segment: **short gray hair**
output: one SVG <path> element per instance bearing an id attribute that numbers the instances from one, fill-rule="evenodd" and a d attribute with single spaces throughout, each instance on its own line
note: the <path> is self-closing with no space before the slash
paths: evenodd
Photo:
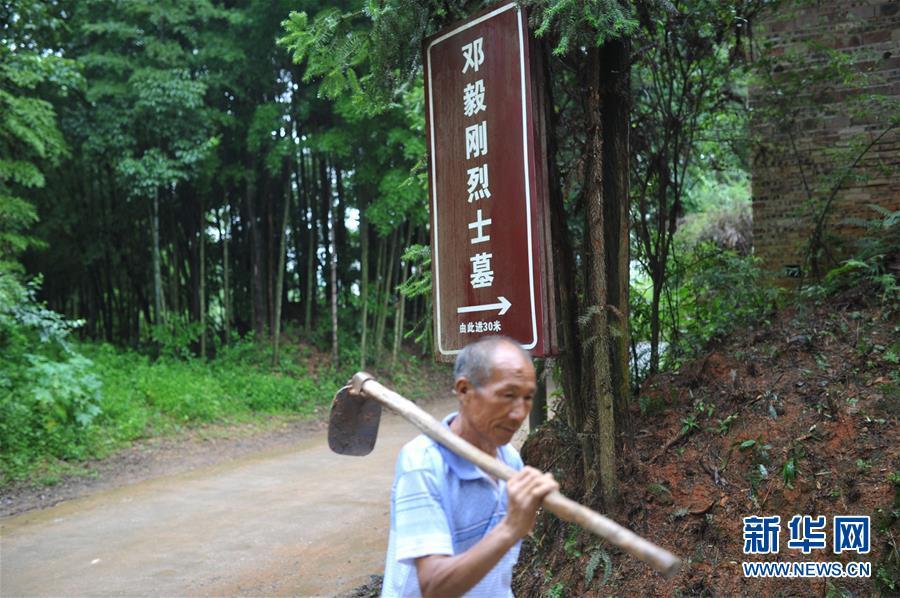
<path id="1" fill-rule="evenodd" d="M 478 389 L 489 380 L 493 369 L 494 359 L 493 353 L 500 344 L 508 344 L 518 349 L 530 362 L 531 358 L 530 354 L 525 350 L 514 340 L 505 336 L 494 335 L 483 337 L 463 348 L 457 356 L 454 367 L 454 381 L 464 377 Z"/>

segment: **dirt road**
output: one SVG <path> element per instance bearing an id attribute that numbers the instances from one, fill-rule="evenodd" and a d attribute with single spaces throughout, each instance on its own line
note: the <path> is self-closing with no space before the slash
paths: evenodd
<path id="1" fill-rule="evenodd" d="M 375 452 L 364 458 L 339 456 L 329 452 L 323 430 L 293 446 L 180 475 L 164 477 L 0 520 L 0 596 L 90 596 L 277 595 L 332 596 L 365 583 L 370 574 L 382 571 L 389 521 L 389 495 L 395 457 L 400 447 L 417 433 L 414 427 L 398 417 L 385 412 Z M 449 397 L 425 407 L 434 415 L 441 416 L 454 409 L 455 401 Z"/>

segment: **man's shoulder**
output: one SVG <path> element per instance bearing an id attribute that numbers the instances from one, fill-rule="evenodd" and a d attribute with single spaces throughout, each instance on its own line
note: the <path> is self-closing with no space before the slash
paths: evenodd
<path id="1" fill-rule="evenodd" d="M 409 471 L 423 469 L 435 469 L 439 467 L 443 468 L 443 458 L 441 452 L 437 443 L 426 435 L 420 434 L 403 446 L 398 457 L 398 469 L 401 471 Z"/>
<path id="2" fill-rule="evenodd" d="M 450 470 L 455 470 L 462 478 L 469 479 L 465 467 L 473 467 L 464 459 L 456 456 L 447 449 L 443 449 L 437 442 L 424 434 L 421 434 L 403 446 L 398 457 L 397 466 L 398 473 L 420 470 L 428 470 L 438 473 L 446 473 Z M 514 469 L 519 471 L 523 466 L 523 462 L 519 453 L 510 443 L 498 448 L 498 456 L 500 460 Z"/>

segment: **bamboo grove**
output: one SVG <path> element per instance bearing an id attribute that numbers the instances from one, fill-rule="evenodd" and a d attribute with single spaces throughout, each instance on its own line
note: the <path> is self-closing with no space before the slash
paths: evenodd
<path id="1" fill-rule="evenodd" d="M 43 245 L 23 254 L 26 270 L 43 272 L 41 295 L 51 309 L 85 321 L 81 331 L 89 337 L 132 346 L 188 345 L 195 355 L 213 356 L 217 346 L 240 334 L 271 339 L 276 349 L 286 325 L 331 351 L 333 361 L 366 361 L 365 353 L 396 356 L 400 343 L 429 312 L 424 295 L 406 298 L 396 290 L 415 270 L 403 255 L 410 245 L 427 243 L 420 159 L 425 148 L 419 90 L 408 93 L 408 100 L 374 116 L 352 100 L 334 102 L 318 97 L 318 87 L 303 83 L 300 69 L 276 43 L 283 21 L 297 2 L 249 2 L 234 6 L 199 0 L 172 2 L 97 2 L 21 3 L 5 34 L 21 49 L 56 54 L 78 77 L 64 89 L 49 80 L 38 90 L 53 106 L 68 151 L 56 164 L 40 163 L 48 184 L 22 192 L 37 209 L 40 222 L 31 230 Z M 27 16 L 33 27 L 15 28 Z"/>
<path id="2" fill-rule="evenodd" d="M 45 137 L 65 140 L 52 157 L 33 142 L 31 159 L 45 175 L 46 185 L 18 185 L 16 192 L 39 213 L 19 218 L 43 244 L 22 255 L 26 271 L 43 273 L 42 295 L 51 309 L 84 321 L 84 335 L 159 352 L 171 346 L 206 358 L 238 334 L 273 343 L 275 362 L 285 326 L 330 353 L 334 365 L 392 364 L 404 339 L 417 339 L 424 353 L 431 348 L 423 99 L 419 56 L 422 38 L 490 3 L 468 1 L 317 2 L 89 0 L 46 3 L 18 0 L 4 33 L 20 62 L 11 85 L 19 96 L 36 95 L 51 111 Z M 743 58 L 742 31 L 767 2 L 695 0 L 674 5 L 613 0 L 531 0 L 524 2 L 539 43 L 547 114 L 551 209 L 562 354 L 558 361 L 568 424 L 578 437 L 587 493 L 612 503 L 617 498 L 616 466 L 629 430 L 631 328 L 629 273 L 633 259 L 651 274 L 655 298 L 648 306 L 652 343 L 660 342 L 661 291 L 667 284 L 671 241 L 687 178 L 706 168 L 697 158 L 700 141 L 680 133 L 739 97 L 730 92 L 737 68 L 729 57 Z M 656 70 L 658 52 L 680 67 Z M 632 244 L 632 221 L 642 242 Z"/>

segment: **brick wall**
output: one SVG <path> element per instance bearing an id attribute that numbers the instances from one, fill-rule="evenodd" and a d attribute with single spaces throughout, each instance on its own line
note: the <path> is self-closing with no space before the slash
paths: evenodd
<path id="1" fill-rule="evenodd" d="M 785 284 L 800 273 L 794 268 L 803 267 L 806 246 L 817 209 L 810 197 L 821 203 L 864 146 L 881 136 L 839 187 L 827 229 L 837 236 L 829 245 L 836 259 L 846 256 L 852 239 L 859 236 L 862 229 L 842 222 L 849 217 L 870 220 L 879 216 L 866 204 L 876 204 L 892 211 L 900 210 L 900 127 L 883 134 L 900 113 L 900 0 L 822 0 L 799 7 L 787 7 L 757 27 L 755 34 L 773 44 L 766 50 L 773 61 L 776 80 L 803 74 L 826 63 L 815 43 L 837 51 L 849 60 L 858 75 L 865 78 L 865 84 L 804 86 L 799 102 L 789 102 L 797 112 L 779 111 L 782 119 L 767 111 L 782 101 L 767 94 L 772 90 L 762 85 L 750 93 L 754 112 L 751 129 L 760 143 L 753 162 L 753 227 L 755 252 Z M 857 110 L 860 93 L 883 95 L 885 107 L 865 115 Z"/>

